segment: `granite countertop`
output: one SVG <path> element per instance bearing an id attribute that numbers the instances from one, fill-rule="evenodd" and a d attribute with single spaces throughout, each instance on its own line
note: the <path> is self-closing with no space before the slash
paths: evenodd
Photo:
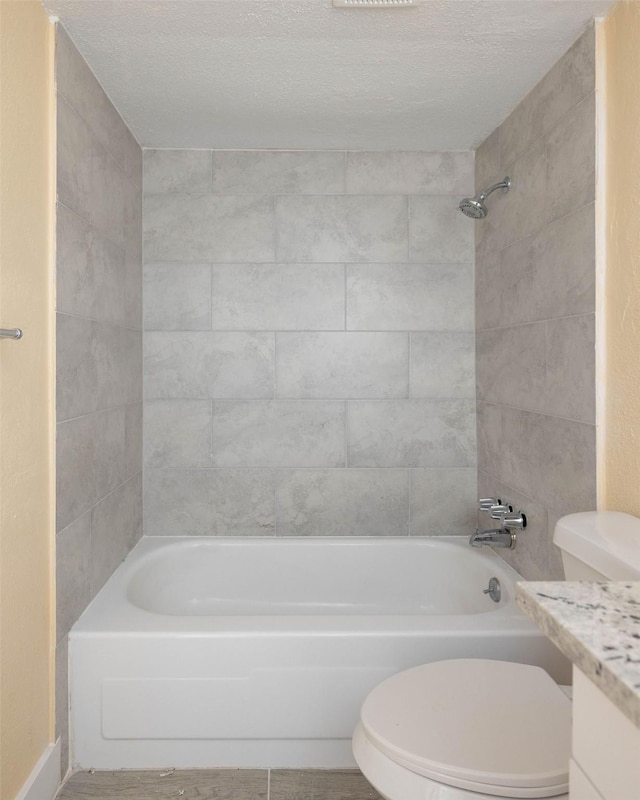
<path id="1" fill-rule="evenodd" d="M 517 584 L 516 595 L 519 606 L 551 640 L 636 726 L 640 727 L 640 582 L 619 582 L 601 583 L 579 582 L 523 582 Z"/>

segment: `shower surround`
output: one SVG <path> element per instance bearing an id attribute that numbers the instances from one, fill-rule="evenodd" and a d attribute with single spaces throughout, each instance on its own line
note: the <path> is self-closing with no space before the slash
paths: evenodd
<path id="1" fill-rule="evenodd" d="M 596 143 L 595 32 L 590 27 L 475 153 L 478 189 L 509 174 L 513 184 L 508 196 L 492 196 L 488 218 L 476 224 L 476 282 L 478 438 L 479 493 L 501 497 L 525 510 L 530 526 L 520 535 L 515 551 L 498 551 L 529 581 L 563 577 L 560 553 L 551 541 L 556 520 L 562 515 L 596 508 L 595 351 L 595 227 Z"/>
<path id="2" fill-rule="evenodd" d="M 56 29 L 57 134 L 56 347 L 57 417 L 56 658 L 56 730 L 63 742 L 63 774 L 67 766 L 67 641 L 70 628 L 142 534 L 142 274 L 141 229 L 142 150 L 60 24 Z"/>
<path id="3" fill-rule="evenodd" d="M 145 533 L 153 535 L 422 535 L 468 533 L 474 524 L 476 489 L 474 352 L 474 225 L 456 210 L 460 196 L 474 192 L 473 153 L 294 151 L 145 150 L 143 192 L 144 268 L 144 395 Z"/>

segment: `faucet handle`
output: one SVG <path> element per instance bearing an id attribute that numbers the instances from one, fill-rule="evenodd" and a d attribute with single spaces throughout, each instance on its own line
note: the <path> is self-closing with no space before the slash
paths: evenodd
<path id="1" fill-rule="evenodd" d="M 500 498 L 482 498 L 478 500 L 479 506 L 479 511 L 490 511 L 493 506 L 502 504 Z"/>
<path id="2" fill-rule="evenodd" d="M 504 516 L 509 514 L 511 512 L 511 508 L 509 506 L 501 504 L 495 504 L 489 509 L 491 518 L 498 520 L 502 520 Z"/>
<path id="3" fill-rule="evenodd" d="M 526 529 L 527 523 L 526 515 L 520 511 L 517 513 L 509 513 L 504 515 L 502 519 L 504 527 L 508 529 Z"/>

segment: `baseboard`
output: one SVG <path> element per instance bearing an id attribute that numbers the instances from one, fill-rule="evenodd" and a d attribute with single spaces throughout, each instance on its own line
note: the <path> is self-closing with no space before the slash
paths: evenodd
<path id="1" fill-rule="evenodd" d="M 60 738 L 55 743 L 48 746 L 34 767 L 31 773 L 14 800 L 53 800 L 60 785 L 60 775 L 61 749 Z"/>

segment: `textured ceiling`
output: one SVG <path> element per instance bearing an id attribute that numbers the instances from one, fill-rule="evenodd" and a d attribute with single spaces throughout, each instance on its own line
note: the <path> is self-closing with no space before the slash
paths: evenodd
<path id="1" fill-rule="evenodd" d="M 475 146 L 494 129 L 588 25 L 591 17 L 604 14 L 613 3 L 607 0 L 428 0 L 420 7 L 391 10 L 335 9 L 330 0 L 43 0 L 49 13 L 59 18 L 142 145 L 149 147 L 212 148 L 467 149 Z"/>

